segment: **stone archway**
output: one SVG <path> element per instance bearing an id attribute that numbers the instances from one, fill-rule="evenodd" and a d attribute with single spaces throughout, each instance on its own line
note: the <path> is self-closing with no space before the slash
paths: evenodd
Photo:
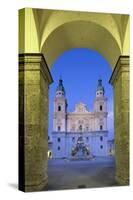
<path id="1" fill-rule="evenodd" d="M 19 188 L 24 191 L 31 191 L 43 189 L 47 182 L 47 151 L 48 103 L 48 87 L 52 80 L 49 69 L 58 55 L 71 48 L 80 47 L 90 48 L 96 50 L 107 59 L 111 66 L 113 71 L 110 81 L 114 89 L 114 104 L 115 126 L 116 161 L 116 179 L 118 183 L 127 185 L 129 182 L 129 16 L 127 15 L 104 14 L 67 11 L 59 11 L 35 9 L 26 8 L 19 11 L 19 54 L 19 88 L 20 86 L 19 101 L 20 104 L 19 109 L 19 148 Z"/>

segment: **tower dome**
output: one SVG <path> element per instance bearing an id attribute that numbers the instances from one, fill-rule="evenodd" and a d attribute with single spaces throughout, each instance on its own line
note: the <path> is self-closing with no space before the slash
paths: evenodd
<path id="1" fill-rule="evenodd" d="M 65 90 L 63 85 L 63 81 L 60 77 L 57 88 L 56 89 L 56 95 L 59 96 L 65 96 Z"/>
<path id="2" fill-rule="evenodd" d="M 102 79 L 100 79 L 99 78 L 97 87 L 96 92 L 96 96 L 99 97 L 104 95 L 104 88 L 102 84 Z"/>

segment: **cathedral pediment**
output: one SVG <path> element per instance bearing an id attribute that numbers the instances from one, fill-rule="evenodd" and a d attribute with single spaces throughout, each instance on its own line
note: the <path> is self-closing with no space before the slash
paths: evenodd
<path id="1" fill-rule="evenodd" d="M 88 113 L 86 104 L 85 104 L 81 102 L 77 104 L 76 103 L 75 110 L 74 112 L 79 113 Z"/>

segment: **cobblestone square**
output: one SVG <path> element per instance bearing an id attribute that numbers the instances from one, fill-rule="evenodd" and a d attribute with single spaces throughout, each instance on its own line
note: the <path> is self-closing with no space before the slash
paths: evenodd
<path id="1" fill-rule="evenodd" d="M 56 159 L 52 159 L 48 161 L 48 190 L 56 190 L 71 189 L 86 188 L 101 187 L 114 186 L 116 185 L 115 180 L 115 161 L 113 157 L 103 157 L 101 158 L 97 157 L 91 160 L 76 160 Z"/>

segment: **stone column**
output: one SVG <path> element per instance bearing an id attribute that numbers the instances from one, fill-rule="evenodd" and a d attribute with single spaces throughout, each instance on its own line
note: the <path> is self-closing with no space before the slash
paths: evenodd
<path id="1" fill-rule="evenodd" d="M 47 161 L 48 139 L 48 87 L 52 80 L 50 73 L 45 60 L 42 54 L 20 54 L 19 57 L 19 189 L 23 191 L 37 191 L 42 189 L 46 186 L 48 181 L 47 170 Z"/>
<path id="2" fill-rule="evenodd" d="M 120 56 L 110 79 L 110 83 L 113 85 L 114 91 L 114 116 L 115 146 L 116 168 L 116 180 L 119 185 L 128 185 L 129 183 L 129 56 Z"/>

